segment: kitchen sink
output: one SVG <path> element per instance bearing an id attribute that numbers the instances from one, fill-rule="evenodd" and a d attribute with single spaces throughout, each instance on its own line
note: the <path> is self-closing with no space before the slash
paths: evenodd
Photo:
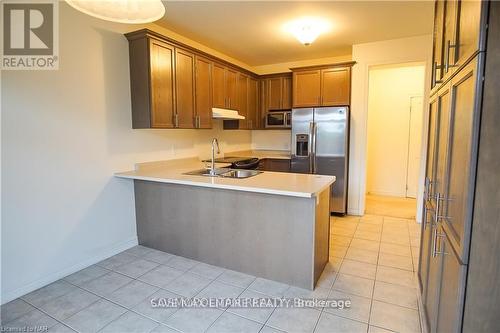
<path id="1" fill-rule="evenodd" d="M 210 169 L 202 169 L 188 172 L 183 174 L 188 175 L 194 175 L 214 177 L 235 178 L 239 179 L 252 177 L 262 172 L 260 171 L 256 170 L 236 169 L 220 168 L 215 170 L 215 175 L 210 174 Z"/>
<path id="2" fill-rule="evenodd" d="M 210 170 L 208 169 L 201 169 L 184 173 L 186 175 L 191 175 L 210 176 L 217 177 L 224 173 L 231 171 L 231 169 L 227 168 L 216 168 L 215 170 L 215 174 L 213 175 L 210 174 Z"/>
<path id="3" fill-rule="evenodd" d="M 248 178 L 256 175 L 262 172 L 260 171 L 255 170 L 237 169 L 231 169 L 231 170 L 227 172 L 220 175 L 221 177 L 234 178 Z"/>

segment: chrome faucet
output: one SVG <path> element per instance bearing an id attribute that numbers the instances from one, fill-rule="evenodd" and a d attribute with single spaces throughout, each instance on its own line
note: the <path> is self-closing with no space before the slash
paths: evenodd
<path id="1" fill-rule="evenodd" d="M 212 142 L 211 153 L 211 167 L 209 172 L 211 176 L 216 176 L 215 165 L 215 146 L 217 149 L 217 154 L 220 154 L 219 144 L 217 138 L 213 138 Z"/>

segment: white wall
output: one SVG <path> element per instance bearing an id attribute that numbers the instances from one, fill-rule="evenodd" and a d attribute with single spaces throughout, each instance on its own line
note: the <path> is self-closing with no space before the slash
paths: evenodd
<path id="1" fill-rule="evenodd" d="M 252 133 L 252 145 L 253 149 L 260 150 L 283 150 L 288 151 L 292 148 L 290 147 L 291 141 L 291 130 L 253 130 Z"/>
<path id="2" fill-rule="evenodd" d="M 365 207 L 366 177 L 367 145 L 368 85 L 369 68 L 374 66 L 418 62 L 426 63 L 424 106 L 427 105 L 429 89 L 431 61 L 432 35 L 427 35 L 421 36 L 354 45 L 352 58 L 356 63 L 353 68 L 352 75 L 351 111 L 351 120 L 350 155 L 351 161 L 349 171 L 349 186 L 348 213 L 356 215 L 363 215 Z M 420 188 L 423 189 L 424 171 L 421 167 Z M 422 190 L 418 192 L 417 205 L 420 206 L 422 201 Z M 423 119 L 424 134 L 427 130 L 427 119 Z M 426 136 L 423 136 L 422 149 L 426 146 Z M 420 211 L 417 211 L 417 221 L 421 220 Z M 422 159 L 421 166 L 425 164 L 426 160 Z M 423 112 L 426 118 L 427 112 Z"/>
<path id="3" fill-rule="evenodd" d="M 2 181 L 1 270 L 2 274 L 1 301 L 6 302 L 129 247 L 137 243 L 133 189 L 132 181 L 113 178 L 113 172 L 131 170 L 136 162 L 151 161 L 199 155 L 209 151 L 210 138 L 219 137 L 223 151 L 250 149 L 251 135 L 250 131 L 222 131 L 220 121 L 213 130 L 132 130 L 128 62 L 128 43 L 123 33 L 140 27 L 105 22 L 77 12 L 62 2 L 60 6 L 60 69 L 56 71 L 3 71 L 2 76 L 2 131 L 1 135 Z"/>
<path id="4" fill-rule="evenodd" d="M 424 92 L 425 70 L 425 65 L 413 65 L 409 66 L 377 66 L 369 71 L 368 123 L 367 146 L 367 180 L 366 189 L 367 193 L 402 197 L 406 197 L 407 176 L 409 155 L 410 123 L 410 108 L 411 98 L 417 96 L 423 96 Z M 412 110 L 411 116 L 421 119 L 423 110 Z M 417 141 L 421 140 L 421 128 L 413 132 L 417 137 L 412 139 Z"/>

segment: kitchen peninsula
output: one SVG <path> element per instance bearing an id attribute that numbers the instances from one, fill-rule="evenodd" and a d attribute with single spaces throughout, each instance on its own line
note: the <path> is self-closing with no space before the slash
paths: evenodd
<path id="1" fill-rule="evenodd" d="M 336 177 L 276 172 L 262 172 L 252 177 L 240 179 L 184 174 L 206 167 L 196 158 L 138 164 L 134 171 L 116 173 L 116 177 L 134 179 L 137 229 L 139 244 L 203 262 L 312 290 L 328 260 L 329 230 L 329 201 L 330 189 Z"/>

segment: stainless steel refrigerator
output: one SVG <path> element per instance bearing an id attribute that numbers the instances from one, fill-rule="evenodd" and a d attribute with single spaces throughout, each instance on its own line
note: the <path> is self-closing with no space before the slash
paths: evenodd
<path id="1" fill-rule="evenodd" d="M 331 192 L 330 203 L 330 213 L 346 214 L 347 210 L 348 153 L 349 141 L 349 107 L 322 107 L 320 108 L 300 108 L 292 110 L 292 134 L 291 143 L 292 149 L 291 172 L 330 175 L 337 176 Z"/>

